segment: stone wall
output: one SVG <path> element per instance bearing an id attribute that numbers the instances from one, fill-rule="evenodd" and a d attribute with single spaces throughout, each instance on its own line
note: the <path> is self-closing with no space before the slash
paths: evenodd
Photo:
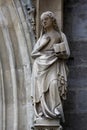
<path id="1" fill-rule="evenodd" d="M 65 0 L 64 3 L 64 31 L 67 36 L 68 39 L 71 52 L 71 56 L 68 63 L 70 72 L 69 75 L 69 88 L 67 103 L 66 101 L 64 107 L 65 111 L 65 120 L 66 118 L 65 129 L 63 130 L 78 130 L 76 129 L 83 130 L 87 130 L 87 1 L 85 0 Z"/>

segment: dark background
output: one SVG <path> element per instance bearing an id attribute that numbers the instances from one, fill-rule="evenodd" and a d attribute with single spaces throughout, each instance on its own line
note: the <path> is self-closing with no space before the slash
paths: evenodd
<path id="1" fill-rule="evenodd" d="M 71 52 L 71 55 L 69 60 L 68 61 L 69 71 L 70 69 L 68 80 L 68 85 L 69 83 L 68 90 L 67 100 L 64 104 L 65 119 L 66 121 L 64 125 L 64 130 L 87 130 L 87 0 L 64 0 L 64 9 L 63 11 L 64 15 L 63 22 L 64 20 L 63 30 L 67 37 L 69 44 Z"/>

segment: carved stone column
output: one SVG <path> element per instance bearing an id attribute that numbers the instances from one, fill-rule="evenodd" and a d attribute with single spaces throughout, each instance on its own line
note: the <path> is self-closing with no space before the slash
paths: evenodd
<path id="1" fill-rule="evenodd" d="M 31 49 L 31 43 L 29 31 L 26 23 L 21 5 L 19 1 L 20 0 L 0 0 L 0 118 L 0 130 L 29 130 L 31 129 L 32 121 L 32 113 L 33 111 L 31 102 L 30 91 L 31 87 L 30 86 L 31 70 L 30 61 L 30 57 L 29 57 Z"/>

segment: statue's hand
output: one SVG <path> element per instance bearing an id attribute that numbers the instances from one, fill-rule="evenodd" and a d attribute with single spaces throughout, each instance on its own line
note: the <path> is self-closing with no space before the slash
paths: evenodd
<path id="1" fill-rule="evenodd" d="M 44 36 L 46 37 L 43 37 L 41 41 L 41 45 L 45 45 L 50 42 L 51 38 L 48 36 Z"/>
<path id="2" fill-rule="evenodd" d="M 50 42 L 51 38 L 48 36 L 46 37 L 47 43 Z"/>
<path id="3" fill-rule="evenodd" d="M 43 49 L 44 45 L 45 46 L 50 42 L 51 38 L 49 36 L 45 36 L 47 37 L 43 37 L 40 41 L 40 44 L 37 49 L 38 51 L 42 49 Z"/>
<path id="4" fill-rule="evenodd" d="M 67 56 L 66 52 L 62 52 L 58 53 L 55 53 L 56 56 L 60 59 L 67 59 L 68 56 Z"/>

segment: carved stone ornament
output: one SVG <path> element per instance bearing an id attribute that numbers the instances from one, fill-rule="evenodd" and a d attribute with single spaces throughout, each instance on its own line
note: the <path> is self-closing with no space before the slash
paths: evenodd
<path id="1" fill-rule="evenodd" d="M 62 101 L 66 99 L 67 87 L 67 79 L 68 69 L 66 65 L 66 61 L 68 58 L 70 54 L 70 53 L 67 40 L 65 34 L 63 33 L 59 30 L 55 16 L 55 14 L 49 11 L 42 13 L 41 17 L 42 29 L 40 37 L 35 45 L 31 55 L 34 60 L 32 71 L 32 96 L 34 107 L 34 126 L 35 130 L 61 130 L 62 128 L 60 124 L 61 124 L 61 121 L 64 122 L 64 117 Z"/>

